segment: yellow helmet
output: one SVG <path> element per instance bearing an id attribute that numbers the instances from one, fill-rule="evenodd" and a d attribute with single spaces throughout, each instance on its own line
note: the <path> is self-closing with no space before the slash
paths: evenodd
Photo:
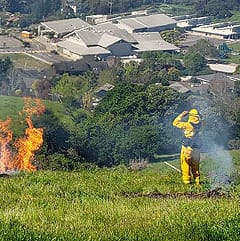
<path id="1" fill-rule="evenodd" d="M 196 116 L 200 115 L 199 114 L 198 110 L 196 109 L 192 109 L 189 111 L 189 115 Z"/>

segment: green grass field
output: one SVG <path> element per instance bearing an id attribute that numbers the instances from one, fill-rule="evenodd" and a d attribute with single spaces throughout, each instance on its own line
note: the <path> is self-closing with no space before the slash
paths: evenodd
<path id="1" fill-rule="evenodd" d="M 131 171 L 123 167 L 118 167 L 111 169 L 96 169 L 73 172 L 38 171 L 30 174 L 22 173 L 9 177 L 0 177 L 0 240 L 104 240 L 217 240 L 238 240 L 240 233 L 240 197 L 239 193 L 240 189 L 239 180 L 230 185 L 221 185 L 227 196 L 209 197 L 201 195 L 210 188 L 208 174 L 212 170 L 207 168 L 210 160 L 206 155 L 201 164 L 203 183 L 200 189 L 192 185 L 188 186 L 182 185 L 180 174 L 161 162 L 152 164 L 143 171 Z M 233 152 L 235 167 L 236 165 L 239 174 L 240 158 L 240 152 Z M 150 195 L 156 193 L 160 195 L 157 199 Z M 176 160 L 170 163 L 179 166 L 178 161 Z M 170 197 L 159 194 L 171 194 Z"/>
<path id="2" fill-rule="evenodd" d="M 11 60 L 12 61 L 15 68 L 29 69 L 33 69 L 42 70 L 50 67 L 49 65 L 33 58 L 25 54 L 21 53 L 12 53 L 10 54 L 1 54 L 0 57 L 4 57 L 4 58 L 8 56 Z"/>
<path id="3" fill-rule="evenodd" d="M 12 122 L 10 127 L 13 132 L 16 136 L 22 135 L 24 132 L 26 125 L 25 119 L 24 118 L 21 114 L 21 113 L 23 109 L 24 100 L 22 97 L 6 96 L 1 96 L 0 94 L 0 121 L 4 121 L 8 118 L 11 118 Z M 57 117 L 65 118 L 64 117 L 64 108 L 60 103 L 56 102 L 47 101 L 43 101 L 43 102 L 48 110 L 54 112 Z"/>
<path id="4" fill-rule="evenodd" d="M 192 5 L 190 6 L 175 4 L 162 4 L 159 6 L 159 10 L 164 13 L 166 14 L 170 14 L 174 16 L 189 14 L 193 14 L 194 13 L 194 9 Z"/>

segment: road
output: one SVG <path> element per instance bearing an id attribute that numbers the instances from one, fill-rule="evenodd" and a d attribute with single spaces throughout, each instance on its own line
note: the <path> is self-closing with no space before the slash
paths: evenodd
<path id="1" fill-rule="evenodd" d="M 6 36 L 2 35 L 4 36 L 0 36 L 0 54 L 22 53 L 26 54 L 40 61 L 50 64 L 63 61 L 69 61 L 69 59 L 64 57 L 57 54 L 51 53 L 49 49 L 50 49 L 54 48 L 49 44 L 49 48 L 47 49 L 45 45 L 38 40 L 38 38 L 34 38 L 29 40 L 30 44 L 30 47 L 24 47 L 21 41 L 11 36 Z"/>
<path id="2" fill-rule="evenodd" d="M 181 46 L 184 47 L 190 47 L 195 44 L 198 40 L 203 39 L 208 39 L 210 41 L 216 46 L 220 45 L 224 43 L 232 43 L 236 40 L 219 39 L 215 38 L 211 38 L 198 35 L 195 35 L 190 32 L 186 33 L 186 39 L 182 41 L 181 42 Z"/>

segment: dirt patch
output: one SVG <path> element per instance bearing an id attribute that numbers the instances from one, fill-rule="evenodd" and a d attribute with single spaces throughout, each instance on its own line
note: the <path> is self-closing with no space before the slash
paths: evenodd
<path id="1" fill-rule="evenodd" d="M 217 188 L 217 189 L 210 190 L 205 192 L 191 193 L 162 193 L 158 192 L 146 193 L 124 193 L 122 194 L 126 197 L 133 198 L 142 197 L 146 197 L 156 199 L 175 199 L 179 198 L 198 199 L 217 198 L 230 198 L 230 194 L 228 193 L 223 192 L 221 188 Z"/>

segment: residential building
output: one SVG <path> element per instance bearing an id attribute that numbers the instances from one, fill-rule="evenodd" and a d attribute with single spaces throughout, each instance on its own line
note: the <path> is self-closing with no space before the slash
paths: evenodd
<path id="1" fill-rule="evenodd" d="M 191 92 L 191 90 L 183 85 L 181 82 L 175 82 L 171 84 L 170 83 L 169 87 L 179 92 L 180 93 L 187 93 Z"/>
<path id="2" fill-rule="evenodd" d="M 56 74 L 63 75 L 61 74 L 67 73 L 71 75 L 80 75 L 86 72 L 90 71 L 89 65 L 84 61 L 80 61 L 82 60 L 78 61 L 66 61 L 58 63 L 53 64 L 52 68 L 55 70 Z"/>

